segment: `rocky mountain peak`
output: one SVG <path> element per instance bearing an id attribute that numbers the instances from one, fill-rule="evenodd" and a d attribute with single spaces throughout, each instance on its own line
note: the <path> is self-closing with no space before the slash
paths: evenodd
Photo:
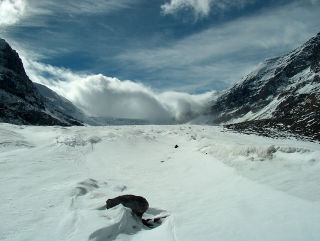
<path id="1" fill-rule="evenodd" d="M 285 70 L 288 77 L 291 77 L 297 73 L 310 66 L 312 71 L 318 72 L 319 70 L 320 62 L 319 64 L 320 44 L 320 33 L 317 34 L 317 35 L 312 38 L 300 47 L 288 54 L 285 58 L 288 64 L 284 70 Z"/>
<path id="2" fill-rule="evenodd" d="M 22 61 L 19 56 L 17 52 L 11 48 L 9 44 L 3 39 L 0 38 L 0 66 L 5 69 L 10 70 L 17 74 L 27 77 L 24 69 Z"/>
<path id="3" fill-rule="evenodd" d="M 214 123 L 222 123 L 227 124 L 229 128 L 248 129 L 253 129 L 257 132 L 264 132 L 263 129 L 274 128 L 278 130 L 282 130 L 320 140 L 320 122 L 319 124 L 320 113 L 320 32 L 318 34 L 302 45 L 291 52 L 283 56 L 267 60 L 262 63 L 253 71 L 222 94 L 212 106 L 211 111 L 214 117 Z"/>
<path id="4" fill-rule="evenodd" d="M 28 77 L 24 69 L 22 61 L 16 51 L 12 49 L 8 43 L 4 40 L 0 38 L 0 122 L 6 122 L 16 124 L 48 125 L 82 125 L 79 121 L 71 116 L 70 113 L 64 113 L 58 108 L 61 106 L 56 106 L 47 100 L 48 99 L 39 92 L 38 88 Z M 64 103 L 71 109 L 77 109 L 70 103 L 69 103 L 57 94 L 56 99 Z"/>
<path id="5" fill-rule="evenodd" d="M 0 89 L 6 92 L 16 96 L 33 105 L 43 108 L 43 104 L 40 96 L 38 92 L 31 81 L 26 74 L 21 60 L 17 52 L 11 48 L 9 44 L 5 40 L 1 39 L 0 43 Z"/>

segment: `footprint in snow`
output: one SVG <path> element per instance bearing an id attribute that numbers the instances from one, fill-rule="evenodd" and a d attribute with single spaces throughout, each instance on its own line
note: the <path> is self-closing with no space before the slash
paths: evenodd
<path id="1" fill-rule="evenodd" d="M 86 195 L 89 192 L 95 189 L 99 188 L 98 182 L 96 180 L 92 179 L 88 179 L 82 182 L 78 183 L 78 185 L 75 190 L 75 194 L 73 194 L 77 197 Z"/>

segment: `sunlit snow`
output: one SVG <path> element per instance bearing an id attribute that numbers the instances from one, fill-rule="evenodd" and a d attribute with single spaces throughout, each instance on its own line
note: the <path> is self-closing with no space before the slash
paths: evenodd
<path id="1" fill-rule="evenodd" d="M 101 241 L 110 240 L 209 241 L 258 240 L 283 241 L 320 240 L 320 144 L 302 141 L 274 139 L 224 132 L 221 127 L 193 125 L 159 126 L 119 126 L 97 127 L 31 127 L 0 124 L 0 218 L 0 241 L 47 241 L 68 240 L 72 241 L 91 240 Z M 127 208 L 120 206 L 107 210 L 104 207 L 106 200 L 124 194 L 132 194 L 144 196 L 151 206 L 145 215 L 169 215 L 160 226 L 150 229 L 142 225 L 138 226 Z"/>

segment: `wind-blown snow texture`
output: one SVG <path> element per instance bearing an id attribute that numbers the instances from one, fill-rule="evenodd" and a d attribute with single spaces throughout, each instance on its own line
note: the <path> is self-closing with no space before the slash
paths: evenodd
<path id="1" fill-rule="evenodd" d="M 265 137 L 249 136 L 227 132 L 221 132 L 221 127 L 183 125 L 179 126 L 120 126 L 98 127 L 31 127 L 0 124 L 0 219 L 0 241 L 19 241 L 23 240 L 40 241 L 72 240 L 76 241 L 93 240 L 100 241 L 113 240 L 206 241 L 210 240 L 229 241 L 257 240 L 282 241 L 320 240 L 320 175 L 320 145 L 306 141 L 271 139 Z M 146 197 L 150 205 L 146 216 L 170 215 L 159 227 L 152 229 L 145 227 L 131 215 L 130 211 L 121 205 L 107 211 L 104 207 L 106 200 L 122 194 L 134 194 Z"/>
<path id="2" fill-rule="evenodd" d="M 265 135 L 270 135 L 275 134 L 270 129 L 285 131 L 301 136 L 305 136 L 320 141 L 320 37 L 320 33 L 303 45 L 285 56 L 267 60 L 258 66 L 256 70 L 249 74 L 219 97 L 212 107 L 212 112 L 214 115 L 214 122 L 219 123 L 229 123 L 228 128 L 243 131 L 251 131 Z"/>

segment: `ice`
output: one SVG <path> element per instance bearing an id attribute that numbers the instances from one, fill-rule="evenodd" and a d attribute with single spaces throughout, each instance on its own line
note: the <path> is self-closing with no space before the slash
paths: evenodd
<path id="1" fill-rule="evenodd" d="M 226 132 L 221 127 L 194 125 L 157 126 L 133 126 L 81 127 L 31 127 L 0 124 L 0 143 L 10 142 L 10 145 L 2 145 L 0 155 L 0 216 L 2 221 L 0 227 L 0 241 L 29 241 L 58 240 L 78 241 L 85 240 L 138 240 L 180 241 L 207 240 L 273 240 L 320 240 L 320 190 L 318 186 L 320 182 L 320 144 L 290 139 L 276 139 Z M 109 210 L 105 209 L 105 200 L 124 194 L 133 194 L 143 196 L 149 201 L 150 207 L 144 218 L 167 216 L 159 226 L 151 229 L 141 224 L 126 207 L 118 206 Z M 18 145 L 22 141 L 27 145 Z"/>

